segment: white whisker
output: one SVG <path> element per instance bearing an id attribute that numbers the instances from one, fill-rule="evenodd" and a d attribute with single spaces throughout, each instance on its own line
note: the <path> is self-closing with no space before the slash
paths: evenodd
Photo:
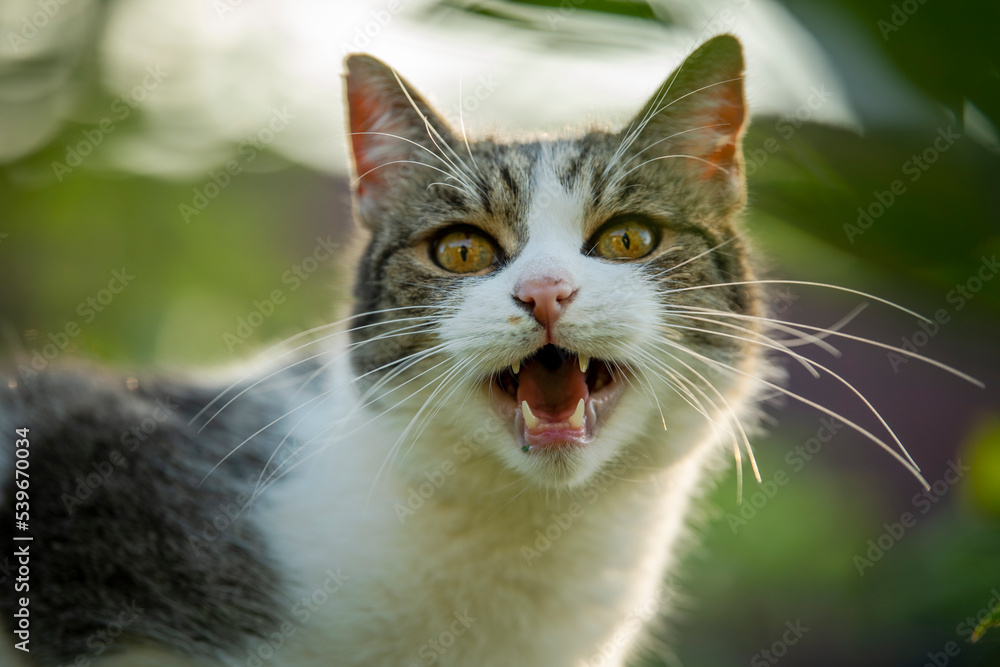
<path id="1" fill-rule="evenodd" d="M 437 306 L 415 305 L 384 309 L 359 313 L 332 323 L 324 324 L 296 334 L 264 350 L 262 355 L 266 357 L 271 355 L 275 351 L 283 348 L 292 342 L 317 332 L 337 327 L 349 321 L 369 316 L 402 310 L 411 310 L 425 308 L 437 308 Z M 239 380 L 233 383 L 200 410 L 189 420 L 188 425 L 192 424 L 228 392 L 245 381 L 255 376 L 256 372 L 249 372 Z M 280 359 L 318 341 L 313 340 L 306 344 L 284 352 L 273 358 Z M 356 328 L 333 334 L 346 333 L 357 330 Z M 326 340 L 325 336 L 318 340 Z"/>
<path id="2" fill-rule="evenodd" d="M 882 303 L 929 323 L 929 319 L 913 311 L 893 302 L 862 291 L 830 284 L 809 281 L 770 279 L 738 281 L 691 286 L 667 290 L 666 293 L 678 293 L 704 289 L 732 286 L 772 284 L 793 284 L 826 288 L 862 296 Z"/>
<path id="3" fill-rule="evenodd" d="M 919 467 L 891 428 L 881 415 L 864 395 L 843 377 L 824 365 L 807 358 L 781 345 L 701 328 L 669 324 L 665 326 L 677 328 L 690 329 L 694 331 L 736 339 L 756 344 L 779 351 L 798 361 L 818 377 L 820 376 L 814 369 L 818 368 L 834 378 L 859 398 L 885 429 L 915 469 L 919 471 Z"/>
<path id="4" fill-rule="evenodd" d="M 733 366 L 706 356 L 663 338 L 661 342 L 684 353 L 695 357 L 705 362 L 749 378 L 780 392 L 784 395 L 794 399 L 842 422 L 849 427 L 865 436 L 875 443 L 903 465 L 927 489 L 931 488 L 919 472 L 908 460 L 871 432 L 841 414 L 827 408 L 796 393 L 779 386 L 763 378 L 754 376 Z"/>
<path id="5" fill-rule="evenodd" d="M 399 335 L 411 335 L 417 331 L 406 331 L 395 330 L 391 332 L 356 342 L 339 348 L 332 348 L 307 357 L 301 358 L 258 379 L 253 383 L 246 387 L 224 404 L 198 429 L 198 433 L 202 432 L 222 411 L 242 396 L 270 378 L 277 376 L 298 365 L 332 353 L 339 352 L 346 354 L 358 347 Z M 417 319 L 427 321 L 428 317 L 418 318 L 401 318 L 397 320 L 391 320 L 364 325 L 351 330 L 352 331 L 378 326 L 391 324 L 395 322 Z M 433 321 L 425 324 L 411 325 L 402 329 L 416 329 L 433 324 Z M 293 352 L 315 343 L 313 341 L 288 352 Z M 225 390 L 220 397 L 236 386 L 232 385 L 229 389 Z"/>
<path id="6" fill-rule="evenodd" d="M 936 367 L 964 380 L 980 388 L 985 388 L 984 383 L 959 370 L 918 353 L 870 339 L 816 326 L 777 320 L 760 316 L 750 316 L 733 313 L 726 313 L 719 311 L 711 311 L 713 315 L 737 318 L 750 318 L 803 328 L 812 331 L 824 332 L 828 335 L 855 341 L 885 349 L 919 360 Z M 685 306 L 685 308 L 696 309 L 700 312 L 705 311 L 694 306 Z M 682 312 L 676 309 L 677 313 Z"/>
<path id="7" fill-rule="evenodd" d="M 429 138 L 440 153 L 439 157 L 449 164 L 453 170 L 453 174 L 456 178 L 475 189 L 485 196 L 485 191 L 476 183 L 471 180 L 468 175 L 471 171 L 461 158 L 451 147 L 445 138 L 435 129 L 430 121 L 415 102 L 409 91 L 396 71 L 392 70 L 393 75 L 411 106 L 424 123 Z M 442 150 L 441 143 L 448 150 L 465 171 L 460 170 Z"/>

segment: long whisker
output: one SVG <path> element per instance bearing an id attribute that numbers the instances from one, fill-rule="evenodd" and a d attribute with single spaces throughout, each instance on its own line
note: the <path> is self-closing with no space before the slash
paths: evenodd
<path id="1" fill-rule="evenodd" d="M 659 144 L 687 133 L 719 127 L 729 127 L 732 123 L 716 123 L 682 130 L 657 140 L 644 148 L 638 151 L 621 165 L 624 167 L 644 153 Z"/>
<path id="2" fill-rule="evenodd" d="M 331 430 L 339 424 L 348 420 L 365 408 L 438 367 L 448 361 L 442 361 L 421 372 L 391 389 L 377 398 L 366 402 L 367 398 L 383 385 L 405 371 L 444 348 L 443 344 L 428 349 L 419 351 L 402 359 L 391 362 L 383 367 L 397 363 L 401 363 L 396 369 L 382 379 L 359 399 L 358 404 L 350 413 L 343 417 L 308 441 L 294 452 L 293 456 L 299 453 L 325 433 Z M 269 464 L 294 430 L 319 404 L 316 405 L 299 420 L 281 440 L 264 467 L 258 480 L 258 489 L 261 484 L 261 479 Z M 338 440 L 343 439 L 371 423 L 397 407 L 409 397 L 398 403 L 346 434 L 341 434 Z M 269 476 L 269 480 L 281 470 L 276 470 Z M 324 392 L 332 396 L 335 390 Z M 364 375 L 375 372 L 381 369 L 375 369 Z M 346 383 L 351 384 L 361 377 Z M 416 393 L 424 389 L 420 388 Z"/>
<path id="3" fill-rule="evenodd" d="M 666 98 L 687 62 L 686 59 L 674 72 L 669 82 L 659 90 L 649 104 L 637 127 L 634 120 L 625 133 L 621 142 L 612 157 L 602 176 L 602 180 L 606 177 L 610 170 L 627 150 L 648 124 L 660 111 L 659 105 Z"/>
<path id="4" fill-rule="evenodd" d="M 346 133 L 346 136 L 361 135 L 369 135 L 386 136 L 400 140 L 410 144 L 428 153 L 433 157 L 450 167 L 455 167 L 443 157 L 429 148 L 418 142 L 408 138 L 392 133 L 377 131 L 363 131 L 361 132 L 352 132 Z M 450 176 L 459 180 L 455 175 Z"/>
<path id="5" fill-rule="evenodd" d="M 672 266 L 662 271 L 650 275 L 650 279 L 657 279 L 678 269 L 711 253 L 736 240 L 739 237 L 733 236 L 698 254 L 678 264 Z"/>
<path id="6" fill-rule="evenodd" d="M 392 70 L 393 75 L 411 106 L 425 124 L 425 128 L 431 141 L 441 153 L 440 157 L 452 167 L 454 175 L 468 185 L 478 190 L 485 197 L 485 192 L 479 185 L 471 180 L 467 174 L 471 173 L 468 167 L 457 153 L 452 149 L 450 145 L 433 126 L 429 120 L 416 104 L 409 91 L 396 71 Z M 459 169 L 443 151 L 438 141 L 445 146 L 459 164 L 461 164 L 464 171 Z"/>
<path id="7" fill-rule="evenodd" d="M 758 482 L 762 480 L 749 439 L 733 407 L 721 392 L 701 373 L 680 358 L 658 347 L 658 350 L 673 359 L 705 384 L 723 404 L 735 423 L 743 444 L 747 451 L 755 478 Z M 703 393 L 701 389 L 682 374 L 678 373 L 677 377 L 690 383 L 699 393 Z M 739 483 L 740 493 L 739 498 L 742 499 L 742 479 Z M 713 404 L 719 410 L 718 406 L 706 396 L 706 400 Z M 741 471 L 741 459 L 737 453 L 738 463 Z M 685 349 L 681 346 L 675 346 Z"/>
<path id="8" fill-rule="evenodd" d="M 700 401 L 683 383 L 687 383 L 707 401 L 717 413 L 721 413 L 719 406 L 706 395 L 704 391 L 688 378 L 670 368 L 648 353 L 638 351 L 638 356 L 647 363 L 656 367 L 665 374 L 664 378 L 672 390 L 697 412 L 706 418 L 716 435 L 716 440 L 721 440 L 718 430 L 720 426 L 716 420 L 709 414 Z M 733 429 L 723 426 L 722 428 L 728 433 L 732 442 L 735 462 L 737 467 L 737 503 L 742 501 L 742 457 L 739 442 Z M 747 447 L 752 457 L 752 450 L 747 442 Z M 733 419 L 738 423 L 738 419 L 732 414 Z M 646 372 L 640 368 L 644 376 Z M 663 423 L 666 430 L 665 419 Z M 663 417 L 661 409 L 661 421 Z"/>
<path id="9" fill-rule="evenodd" d="M 421 325 L 413 325 L 405 327 L 398 328 L 377 336 L 372 340 L 384 340 L 397 337 L 411 335 L 418 335 L 424 332 Z M 323 374 L 326 370 L 344 356 L 341 355 L 323 363 L 306 380 L 301 383 L 296 391 L 290 398 L 294 399 L 298 394 L 305 390 L 313 380 Z M 417 319 L 427 319 L 426 327 L 432 329 L 449 316 L 429 316 L 425 318 L 413 318 Z M 358 341 L 347 345 L 344 349 L 351 350 L 361 346 L 364 341 Z M 407 317 L 388 321 L 387 325 L 407 319 Z M 376 371 L 386 367 L 394 362 L 382 366 Z M 359 377 L 363 377 L 375 371 L 370 371 Z"/>
<path id="10" fill-rule="evenodd" d="M 920 468 L 888 424 L 866 397 L 849 382 L 841 376 L 826 366 L 801 355 L 780 344 L 773 344 L 768 342 L 702 328 L 668 324 L 669 327 L 689 329 L 699 332 L 731 338 L 763 346 L 786 354 L 809 368 L 818 368 L 837 380 L 860 399 L 886 430 L 915 469 L 920 470 Z M 690 318 L 703 320 L 706 318 Z"/>
<path id="11" fill-rule="evenodd" d="M 472 360 L 467 359 L 446 370 L 432 381 L 439 383 L 404 429 L 391 448 L 376 473 L 365 502 L 365 506 L 370 502 L 374 489 L 386 468 L 396 456 L 400 447 L 416 421 L 427 407 L 429 403 L 451 377 L 459 371 L 463 366 Z"/>
<path id="12" fill-rule="evenodd" d="M 459 82 L 459 116 L 461 132 L 469 157 L 475 168 L 477 173 L 481 173 L 478 165 L 470 147 L 464 123 L 464 114 L 462 100 L 462 83 L 460 77 Z"/>
<path id="13" fill-rule="evenodd" d="M 420 351 L 403 358 L 387 364 L 383 367 L 393 364 L 400 364 L 389 376 L 395 377 L 436 353 L 441 346 L 434 346 L 436 347 Z M 337 421 L 335 425 L 348 420 L 363 409 L 397 390 L 424 375 L 445 362 L 443 361 L 419 373 L 413 377 L 398 385 L 376 399 L 366 402 L 364 400 L 372 391 L 367 392 L 361 399 L 355 409 Z M 306 413 L 300 419 L 285 435 L 275 448 L 268 460 L 262 468 L 260 476 L 258 477 L 256 491 L 261 488 L 263 477 L 264 474 L 281 448 L 295 430 L 320 404 L 317 404 Z M 327 399 L 342 387 L 339 387 L 324 393 Z M 294 452 L 296 454 L 310 444 L 311 440 Z M 362 425 L 360 428 L 372 422 L 370 421 Z M 343 385 L 351 384 L 354 380 Z M 377 371 L 370 371 L 367 375 Z M 383 377 L 383 382 L 387 380 Z"/>
<path id="14" fill-rule="evenodd" d="M 755 330 L 725 322 L 721 322 L 707 317 L 700 317 L 686 314 L 682 312 L 676 312 L 668 309 L 664 313 L 686 319 L 704 322 L 726 327 L 756 336 L 771 344 L 767 346 L 784 352 L 789 352 L 790 357 L 796 361 L 815 378 L 821 377 L 811 363 L 798 357 L 791 353 L 790 349 L 780 341 Z M 687 329 L 704 333 L 721 333 L 710 330 L 665 323 L 663 326 L 678 330 Z M 747 338 L 740 336 L 728 336 L 736 339 L 759 344 L 760 340 Z"/>
<path id="15" fill-rule="evenodd" d="M 716 163 L 701 157 L 687 154 L 671 154 L 652 158 L 643 162 L 629 170 L 620 176 L 618 180 L 622 179 L 638 169 L 650 163 L 661 160 L 676 158 L 687 158 L 695 160 L 711 166 L 729 175 L 729 170 Z"/>
<path id="16" fill-rule="evenodd" d="M 730 365 L 703 355 L 667 339 L 661 339 L 661 342 L 684 353 L 700 359 L 705 362 L 744 376 L 771 388 L 842 422 L 849 427 L 865 436 L 875 443 L 903 465 L 913 476 L 917 478 L 926 489 L 931 488 L 920 472 L 901 455 L 879 438 L 866 429 L 841 414 L 827 408 L 798 394 L 762 378 L 754 376 L 742 370 Z M 658 346 L 656 347 L 662 351 L 664 350 Z"/>
<path id="17" fill-rule="evenodd" d="M 747 318 L 804 328 L 813 331 L 824 332 L 828 335 L 855 341 L 892 351 L 918 360 L 941 369 L 980 388 L 985 388 L 984 383 L 961 371 L 918 353 L 870 339 L 824 328 L 806 324 L 789 322 L 761 316 L 753 316 L 701 308 L 696 306 L 684 306 L 684 308 L 702 313 L 708 310 L 712 315 L 742 319 Z M 680 313 L 684 310 L 675 310 L 676 313 Z"/>
<path id="18" fill-rule="evenodd" d="M 855 319 L 862 312 L 870 305 L 867 303 L 860 303 L 846 315 L 817 335 L 807 334 L 799 334 L 799 340 L 784 341 L 785 345 L 789 347 L 794 347 L 802 345 L 815 344 L 820 345 L 824 340 L 835 332 L 840 330 Z M 840 356 L 840 352 L 831 346 L 831 348 L 836 354 L 836 356 Z"/>
<path id="19" fill-rule="evenodd" d="M 356 184 L 365 176 L 379 169 L 396 164 L 413 164 L 427 167 L 445 175 L 445 176 L 462 182 L 464 181 L 450 172 L 444 170 L 429 164 L 414 160 L 404 160 L 394 160 L 380 164 L 368 170 L 352 181 L 352 185 Z M 463 191 L 471 197 L 475 198 L 475 194 L 463 189 Z"/>
<path id="20" fill-rule="evenodd" d="M 370 371 L 352 378 L 348 381 L 314 396 L 305 402 L 286 412 L 252 434 L 233 448 L 214 465 L 201 481 L 199 485 L 203 484 L 217 469 L 246 444 L 273 425 L 315 401 L 322 401 L 348 386 L 361 380 L 365 377 L 395 364 L 401 364 L 415 357 L 421 357 L 415 361 L 419 361 L 427 355 L 427 349 L 390 362 Z M 295 430 L 321 403 L 317 403 L 314 407 L 305 413 L 288 431 L 275 448 L 262 470 L 262 475 L 273 460 L 273 458 Z M 433 347 L 431 351 L 437 351 Z"/>
<path id="21" fill-rule="evenodd" d="M 358 318 L 402 310 L 408 310 L 424 308 L 437 308 L 437 306 L 406 306 L 376 310 L 359 313 L 332 323 L 324 324 L 296 334 L 266 349 L 262 354 L 267 356 L 279 349 L 283 348 L 292 342 L 317 332 L 331 329 Z M 252 371 L 233 383 L 207 404 L 189 421 L 188 425 L 192 424 L 227 393 L 256 374 Z M 309 345 L 315 344 L 315 340 L 302 346 L 287 350 L 273 358 L 276 360 L 293 353 Z M 356 330 L 359 328 L 352 328 L 342 333 L 348 333 Z M 318 340 L 325 340 L 325 337 Z M 398 320 L 389 320 L 393 322 Z"/>
<path id="22" fill-rule="evenodd" d="M 731 172 L 717 163 L 701 157 L 687 154 L 669 154 L 655 157 L 647 160 L 632 168 L 620 175 L 610 187 L 611 193 L 616 193 L 614 186 L 630 174 L 646 165 L 656 161 L 677 158 L 689 158 L 701 162 L 721 171 L 728 175 Z"/>
<path id="23" fill-rule="evenodd" d="M 449 187 L 462 193 L 468 195 L 468 191 L 464 188 L 453 184 L 446 183 L 439 181 L 430 182 L 425 190 L 429 190 L 432 186 L 438 186 Z"/>
<path id="24" fill-rule="evenodd" d="M 202 432 L 218 415 L 239 398 L 257 386 L 269 379 L 285 372 L 289 369 L 311 360 L 336 352 L 342 352 L 341 357 L 357 347 L 405 333 L 415 333 L 415 331 L 406 332 L 405 329 L 416 329 L 433 324 L 433 318 L 425 317 L 417 318 L 403 318 L 370 324 L 357 327 L 350 331 L 354 331 L 371 327 L 391 324 L 395 322 L 417 319 L 424 321 L 424 324 L 413 325 L 397 330 L 352 343 L 344 347 L 326 350 L 311 356 L 305 357 L 279 368 L 244 388 L 223 405 L 199 428 L 198 433 Z M 314 341 L 295 349 L 300 349 L 314 343 Z M 426 322 L 429 318 L 432 322 Z M 227 393 L 229 389 L 222 393 Z"/>
<path id="25" fill-rule="evenodd" d="M 453 386 L 450 391 L 439 399 L 435 408 L 425 416 L 412 437 L 410 447 L 403 453 L 398 462 L 403 463 L 406 456 L 440 412 L 459 389 L 466 385 L 467 381 L 478 373 L 476 365 L 482 358 L 482 353 L 456 366 L 455 373 L 444 379 L 438 389 L 443 388 L 447 382 L 452 382 Z M 434 391 L 424 404 L 429 404 L 433 401 L 438 390 Z M 458 379 L 454 380 L 461 370 L 461 375 Z"/>
<path id="26" fill-rule="evenodd" d="M 678 293 L 704 289 L 732 286 L 769 284 L 791 284 L 820 287 L 826 288 L 853 294 L 877 301 L 929 323 L 932 321 L 913 311 L 886 299 L 862 291 L 835 285 L 817 282 L 794 280 L 766 279 L 758 280 L 736 281 L 722 283 L 705 284 L 665 290 L 665 293 Z"/>
<path id="27" fill-rule="evenodd" d="M 433 379 L 402 399 L 365 422 L 347 432 L 339 434 L 336 439 L 327 444 L 344 440 L 392 411 L 424 390 L 439 379 L 443 374 Z M 250 502 L 252 502 L 282 477 L 286 475 L 303 463 L 322 453 L 326 448 L 322 447 L 296 461 L 285 469 L 280 468 L 275 470 L 259 486 L 259 491 L 255 491 Z M 326 436 L 326 434 L 338 427 L 343 420 L 339 420 L 323 429 L 299 447 L 292 456 L 296 455 L 318 440 Z M 448 358 L 420 374 L 428 372 L 441 365 L 448 362 Z"/>

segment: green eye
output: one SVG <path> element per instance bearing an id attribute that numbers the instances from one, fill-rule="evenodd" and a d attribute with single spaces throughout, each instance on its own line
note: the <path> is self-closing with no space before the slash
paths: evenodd
<path id="1" fill-rule="evenodd" d="M 600 231 L 593 246 L 593 251 L 598 255 L 607 259 L 615 259 L 632 260 L 641 258 L 647 255 L 655 248 L 657 241 L 656 231 L 653 226 L 640 220 L 632 219 L 627 219 L 607 227 Z"/>
<path id="2" fill-rule="evenodd" d="M 497 247 L 494 241 L 486 235 L 473 229 L 462 229 L 449 232 L 440 237 L 434 244 L 432 248 L 432 254 L 437 264 L 446 270 L 454 273 L 465 274 L 479 272 L 496 264 L 498 258 Z"/>

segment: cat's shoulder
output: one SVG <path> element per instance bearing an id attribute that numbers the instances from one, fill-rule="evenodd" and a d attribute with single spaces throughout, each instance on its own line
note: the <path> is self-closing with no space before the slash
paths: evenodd
<path id="1" fill-rule="evenodd" d="M 59 368 L 14 382 L 8 379 L 0 391 L 0 537 L 11 539 L 22 518 L 32 551 L 32 610 L 37 636 L 47 638 L 42 658 L 55 662 L 93 655 L 109 622 L 128 626 L 109 652 L 134 642 L 172 644 L 186 655 L 207 657 L 225 653 L 276 628 L 274 609 L 282 577 L 273 565 L 271 544 L 244 504 L 233 499 L 249 497 L 263 460 L 260 448 L 234 450 L 238 435 L 222 421 L 204 430 L 194 418 L 213 397 L 213 389 L 178 380 L 122 374 L 87 366 Z M 66 609 L 76 610 L 71 619 L 60 612 Z M 233 451 L 225 465 L 215 466 Z M 3 594 L 14 594 L 5 584 Z"/>
<path id="2" fill-rule="evenodd" d="M 69 473 L 76 467 L 102 460 L 120 460 L 126 456 L 132 462 L 151 458 L 168 459 L 181 452 L 188 456 L 199 451 L 209 454 L 214 448 L 210 437 L 201 438 L 199 447 L 193 447 L 198 428 L 188 423 L 212 397 L 211 390 L 180 381 L 120 373 L 89 365 L 74 364 L 25 377 L 6 375 L 0 390 L 0 441 L 13 446 L 12 435 L 25 428 L 32 451 L 47 458 L 56 457 Z M 14 447 L 2 447 L 8 451 L 7 460 Z"/>

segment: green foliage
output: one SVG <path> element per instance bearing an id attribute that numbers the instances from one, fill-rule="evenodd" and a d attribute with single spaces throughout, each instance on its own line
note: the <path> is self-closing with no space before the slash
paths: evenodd
<path id="1" fill-rule="evenodd" d="M 975 642 L 982 638 L 986 631 L 994 627 L 1000 627 L 1000 604 L 999 604 L 991 610 L 990 614 L 977 625 L 972 636 L 972 641 Z"/>

